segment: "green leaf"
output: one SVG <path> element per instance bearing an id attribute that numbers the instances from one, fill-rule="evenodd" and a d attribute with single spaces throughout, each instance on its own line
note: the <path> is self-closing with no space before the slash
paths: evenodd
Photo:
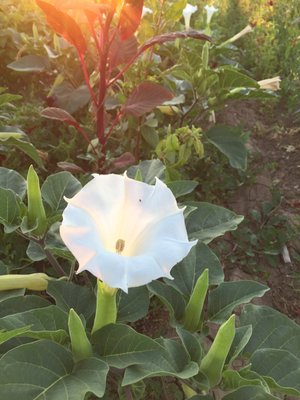
<path id="1" fill-rule="evenodd" d="M 244 370 L 240 372 L 233 370 L 227 370 L 223 372 L 223 378 L 222 382 L 224 386 L 225 390 L 231 390 L 236 389 L 240 387 L 251 386 L 259 387 L 264 390 L 268 390 L 268 387 L 263 378 L 258 374 L 252 371 Z"/>
<path id="2" fill-rule="evenodd" d="M 0 188 L 0 224 L 4 225 L 4 230 L 6 233 L 10 233 L 16 230 L 20 226 L 21 222 L 21 200 L 16 193 L 9 189 Z"/>
<path id="3" fill-rule="evenodd" d="M 1 107 L 11 102 L 17 100 L 19 100 L 23 97 L 19 95 L 9 94 L 11 93 L 5 93 L 0 95 L 0 107 Z M 1 93 L 2 91 L 0 92 Z"/>
<path id="4" fill-rule="evenodd" d="M 237 70 L 237 69 L 230 66 L 226 66 L 218 69 L 219 80 L 219 84 L 220 88 L 240 88 L 244 87 L 255 88 L 259 89 L 259 85 L 256 80 L 253 79 Z"/>
<path id="5" fill-rule="evenodd" d="M 234 361 L 243 350 L 249 341 L 251 337 L 252 333 L 252 326 L 250 325 L 246 325 L 235 329 L 236 330 L 236 334 L 229 353 L 227 359 L 227 363 L 230 364 Z"/>
<path id="6" fill-rule="evenodd" d="M 224 279 L 224 274 L 220 263 L 216 255 L 210 250 L 208 246 L 198 241 L 197 245 L 192 248 L 187 257 L 186 257 L 172 269 L 172 275 L 174 280 L 165 279 L 165 282 L 169 285 L 174 287 L 187 297 L 189 298 L 196 283 L 199 277 L 207 267 L 209 270 L 209 283 L 212 285 L 220 284 Z"/>
<path id="7" fill-rule="evenodd" d="M 147 377 L 156 376 L 175 376 L 184 379 L 188 378 L 197 374 L 198 368 L 197 363 L 191 362 L 184 348 L 177 342 L 170 340 L 154 340 L 144 335 L 138 333 L 128 326 L 120 324 L 110 324 L 95 332 L 92 338 L 95 345 L 94 348 L 103 359 L 111 366 L 118 368 L 127 368 L 123 380 L 122 385 L 132 384 Z"/>
<path id="8" fill-rule="evenodd" d="M 22 57 L 15 61 L 14 61 L 6 66 L 14 71 L 27 72 L 41 72 L 48 68 L 50 64 L 48 58 L 43 56 L 35 55 L 28 55 L 23 57 Z"/>
<path id="9" fill-rule="evenodd" d="M 153 356 L 141 364 L 133 365 L 126 369 L 122 383 L 122 385 L 130 385 L 146 378 L 157 376 L 174 376 L 181 379 L 187 379 L 197 374 L 199 370 L 197 363 L 190 361 L 190 357 L 187 355 L 186 351 L 178 342 L 168 339 L 157 339 L 156 342 L 160 343 L 161 349 L 159 356 Z"/>
<path id="10" fill-rule="evenodd" d="M 121 324 L 110 324 L 95 332 L 92 338 L 96 352 L 112 367 L 121 368 L 125 368 L 131 365 L 145 363 L 153 358 L 158 357 L 160 353 L 163 349 L 161 345 L 149 337 L 138 333 L 128 326 Z"/>
<path id="11" fill-rule="evenodd" d="M 148 160 L 140 162 L 140 164 L 135 166 L 130 167 L 127 172 L 129 177 L 134 178 L 138 169 L 141 171 L 143 182 L 150 184 L 154 184 L 155 183 L 155 179 L 156 177 L 163 180 L 164 176 L 165 166 L 160 160 L 156 159 L 154 160 Z"/>
<path id="12" fill-rule="evenodd" d="M 218 148 L 228 159 L 232 167 L 237 169 L 246 170 L 247 166 L 247 149 L 245 145 L 245 141 L 243 137 L 243 133 L 240 128 L 233 127 L 224 125 L 215 125 L 205 135 L 208 141 Z"/>
<path id="13" fill-rule="evenodd" d="M 172 181 L 167 183 L 168 188 L 169 187 L 176 198 L 183 196 L 190 193 L 194 191 L 194 190 L 198 185 L 199 183 L 195 181 L 185 180 L 181 180 L 183 181 Z"/>
<path id="14" fill-rule="evenodd" d="M 171 315 L 171 319 L 175 318 L 178 321 L 183 317 L 186 305 L 181 293 L 173 287 L 165 284 L 157 280 L 156 280 L 147 285 L 147 286 L 150 291 L 151 292 L 158 297 L 167 308 Z"/>
<path id="15" fill-rule="evenodd" d="M 8 331 L 4 331 L 0 330 L 0 344 L 4 343 L 9 340 L 16 337 L 25 335 L 26 337 L 26 331 L 27 333 L 30 329 L 30 326 L 25 326 L 23 327 Z"/>
<path id="16" fill-rule="evenodd" d="M 26 191 L 26 180 L 17 172 L 13 170 L 2 167 L 0 167 L 0 188 L 13 190 L 11 191 L 15 192 L 22 200 L 24 198 Z"/>
<path id="17" fill-rule="evenodd" d="M 243 399 L 252 400 L 279 400 L 279 398 L 272 395 L 261 388 L 259 387 L 243 387 L 231 393 L 224 396 L 222 400 L 239 400 Z"/>
<path id="18" fill-rule="evenodd" d="M 49 176 L 44 182 L 41 189 L 43 200 L 51 207 L 52 211 L 57 212 L 61 211 L 65 208 L 67 204 L 63 197 L 72 198 L 82 187 L 79 181 L 69 172 L 64 171 Z"/>
<path id="19" fill-rule="evenodd" d="M 270 289 L 266 286 L 254 281 L 234 281 L 230 282 L 223 282 L 214 290 L 209 293 L 208 302 L 208 313 L 210 321 L 217 323 L 221 323 L 226 320 L 233 310 L 239 305 L 250 302 L 254 297 L 261 297 Z"/>
<path id="20" fill-rule="evenodd" d="M 78 315 L 83 315 L 87 321 L 95 312 L 96 299 L 95 294 L 86 287 L 77 285 L 70 282 L 62 281 L 49 281 L 47 292 L 55 301 L 57 306 L 58 307 L 65 312 L 68 313 L 71 308 L 75 310 Z"/>
<path id="21" fill-rule="evenodd" d="M 75 364 L 72 358 L 72 353 L 60 344 L 46 340 L 41 340 L 34 342 L 22 345 L 7 352 L 0 360 L 0 391 L 3 399 L 18 400 L 21 398 L 23 400 L 83 400 L 86 394 L 92 392 L 95 396 L 102 397 L 105 391 L 106 379 L 108 368 L 104 362 L 94 357 L 79 362 Z"/>
<path id="22" fill-rule="evenodd" d="M 67 333 L 67 323 L 68 315 L 52 304 L 51 306 L 26 311 L 16 314 L 8 315 L 0 319 L 0 328 L 8 331 L 27 326 L 30 326 L 30 330 L 26 332 L 23 336 L 40 339 L 50 339 L 59 342 L 65 341 L 68 336 Z"/>
<path id="23" fill-rule="evenodd" d="M 176 331 L 181 341 L 191 360 L 199 364 L 201 360 L 202 353 L 202 349 L 200 343 L 199 337 L 198 337 L 194 334 L 180 327 L 176 327 Z"/>
<path id="24" fill-rule="evenodd" d="M 270 388 L 283 393 L 294 396 L 300 396 L 300 359 L 288 351 L 280 349 L 268 349 L 266 348 L 255 351 L 250 360 L 252 364 L 251 369 L 264 377 Z"/>
<path id="25" fill-rule="evenodd" d="M 19 297 L 24 295 L 25 291 L 26 290 L 22 288 L 22 289 L 9 290 L 5 291 L 0 291 L 0 304 L 2 301 L 6 301 L 7 299 Z"/>
<path id="26" fill-rule="evenodd" d="M 188 202 L 187 205 L 198 208 L 187 216 L 186 221 L 186 226 L 190 237 L 194 239 L 198 239 L 202 242 L 208 244 L 215 238 L 221 236 L 228 231 L 231 231 L 237 229 L 238 224 L 241 223 L 244 217 L 236 214 L 228 209 L 208 203 L 202 202 Z"/>
<path id="27" fill-rule="evenodd" d="M 140 286 L 142 287 L 130 288 L 127 295 L 124 291 L 118 291 L 117 296 L 117 322 L 134 322 L 142 318 L 147 314 L 149 306 L 149 293 L 146 286 Z"/>
<path id="28" fill-rule="evenodd" d="M 20 295 L 20 296 L 8 298 L 0 302 L 0 318 L 4 317 L 11 314 L 16 314 L 33 309 L 36 309 L 49 306 L 50 304 L 48 301 L 40 296 L 34 295 L 28 295 L 24 296 Z"/>
<path id="29" fill-rule="evenodd" d="M 23 132 L 17 128 L 11 127 L 5 127 L 1 126 L 0 129 L 0 145 L 9 147 L 15 147 L 22 151 L 34 161 L 39 165 L 37 166 L 43 167 L 43 163 L 36 149 L 30 142 L 27 135 Z"/>
<path id="30" fill-rule="evenodd" d="M 253 333 L 243 352 L 245 354 L 253 354 L 257 349 L 268 348 L 284 349 L 289 351 L 300 359 L 300 326 L 283 314 L 267 306 L 257 306 L 250 304 L 245 306 L 240 319 L 240 326 L 252 325 Z"/>

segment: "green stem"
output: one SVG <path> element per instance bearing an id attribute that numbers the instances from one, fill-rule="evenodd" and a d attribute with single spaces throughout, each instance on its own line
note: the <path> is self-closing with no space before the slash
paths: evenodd
<path id="1" fill-rule="evenodd" d="M 93 328 L 92 329 L 92 334 L 106 325 L 116 322 L 117 314 L 117 310 L 116 299 L 117 289 L 110 287 L 102 281 L 98 280 L 97 283 L 97 292 L 96 307 L 96 311 Z"/>

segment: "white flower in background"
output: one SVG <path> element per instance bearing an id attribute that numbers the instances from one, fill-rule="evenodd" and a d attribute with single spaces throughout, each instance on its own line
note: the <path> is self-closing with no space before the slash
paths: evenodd
<path id="1" fill-rule="evenodd" d="M 259 81 L 258 82 L 259 85 L 261 89 L 276 91 L 280 90 L 280 84 L 281 80 L 279 75 L 275 77 Z"/>
<path id="2" fill-rule="evenodd" d="M 143 6 L 142 13 L 142 19 L 145 15 L 149 14 L 153 14 L 153 12 L 150 8 Z"/>
<path id="3" fill-rule="evenodd" d="M 217 12 L 218 10 L 218 8 L 216 8 L 213 6 L 206 5 L 204 8 L 206 10 L 207 14 L 207 25 L 211 25 L 210 24 L 213 14 Z"/>
<path id="4" fill-rule="evenodd" d="M 253 31 L 253 27 L 251 25 L 247 25 L 244 29 L 226 41 L 226 43 L 232 43 L 234 42 L 245 35 Z"/>
<path id="5" fill-rule="evenodd" d="M 184 18 L 185 22 L 185 29 L 188 30 L 190 29 L 190 23 L 191 15 L 197 11 L 198 9 L 198 7 L 196 6 L 190 5 L 192 4 L 187 4 L 185 8 L 183 10 L 182 14 Z"/>
<path id="6" fill-rule="evenodd" d="M 175 197 L 167 186 L 157 178 L 155 186 L 131 179 L 126 176 L 112 174 L 104 175 L 93 174 L 94 179 L 72 198 L 67 200 L 68 204 L 63 213 L 63 221 L 59 231 L 64 242 L 79 262 L 79 268 L 77 273 L 87 270 L 112 288 L 120 288 L 127 292 L 129 288 L 143 285 L 163 276 L 172 279 L 170 273 L 172 267 L 184 258 L 198 241 L 189 241 L 184 221 L 183 210 L 178 208 Z"/>

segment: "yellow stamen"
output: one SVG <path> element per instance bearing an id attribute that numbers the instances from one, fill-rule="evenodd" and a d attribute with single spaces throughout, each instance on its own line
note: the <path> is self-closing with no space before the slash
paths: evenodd
<path id="1" fill-rule="evenodd" d="M 115 246 L 117 254 L 121 254 L 125 247 L 125 240 L 121 239 L 118 239 L 116 243 L 116 246 Z"/>

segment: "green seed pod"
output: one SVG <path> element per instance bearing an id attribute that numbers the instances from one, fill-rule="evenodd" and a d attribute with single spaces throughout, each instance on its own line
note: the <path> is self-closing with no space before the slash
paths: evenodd
<path id="1" fill-rule="evenodd" d="M 184 321 L 184 328 L 188 330 L 193 332 L 200 328 L 201 324 L 201 318 L 203 307 L 207 293 L 209 285 L 209 276 L 208 269 L 205 269 L 198 279 L 192 293 L 188 303 L 185 310 Z"/>
<path id="2" fill-rule="evenodd" d="M 47 275 L 43 273 L 35 273 L 31 274 L 16 274 L 0 275 L 0 291 L 5 290 L 11 290 L 23 288 L 26 289 L 39 291 L 46 290 L 48 285 L 48 282 L 51 278 Z"/>
<path id="3" fill-rule="evenodd" d="M 34 227 L 36 224 L 36 228 L 31 232 L 37 236 L 41 236 L 45 233 L 47 226 L 47 221 L 44 206 L 42 200 L 40 188 L 39 179 L 32 165 L 31 165 L 28 171 L 27 178 L 27 188 L 28 208 L 28 212 L 27 216 L 28 220 L 28 225 Z"/>
<path id="4" fill-rule="evenodd" d="M 214 387 L 221 381 L 224 364 L 232 344 L 235 334 L 235 315 L 233 314 L 226 322 L 222 324 L 218 331 L 216 336 L 208 352 L 201 362 L 200 366 L 199 371 L 206 375 L 211 387 Z"/>
<path id="5" fill-rule="evenodd" d="M 69 312 L 68 325 L 71 342 L 73 357 L 76 362 L 90 357 L 92 354 L 92 347 L 90 342 L 86 334 L 85 329 L 81 320 L 75 310 L 71 308 Z"/>

